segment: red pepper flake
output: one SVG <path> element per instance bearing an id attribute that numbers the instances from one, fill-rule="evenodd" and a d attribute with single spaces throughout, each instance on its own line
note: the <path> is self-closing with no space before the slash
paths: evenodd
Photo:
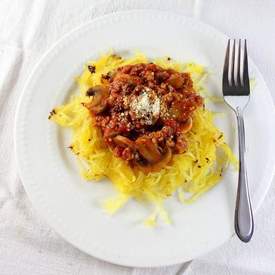
<path id="1" fill-rule="evenodd" d="M 96 72 L 96 67 L 93 65 L 88 65 L 88 70 L 89 68 L 90 73 L 92 73 L 92 74 Z"/>

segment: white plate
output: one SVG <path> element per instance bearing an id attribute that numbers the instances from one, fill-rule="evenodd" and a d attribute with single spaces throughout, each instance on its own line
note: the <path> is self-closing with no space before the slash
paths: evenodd
<path id="1" fill-rule="evenodd" d="M 130 266 L 156 266 L 173 264 L 190 260 L 219 246 L 232 236 L 235 197 L 237 182 L 232 172 L 226 174 L 222 182 L 192 205 L 181 205 L 175 200 L 171 200 L 166 204 L 173 220 L 173 225 L 162 225 L 155 229 L 147 229 L 142 224 L 142 220 L 149 212 L 145 206 L 132 202 L 115 216 L 111 217 L 105 214 L 100 207 L 100 201 L 114 192 L 110 183 L 106 182 L 95 184 L 82 181 L 79 176 L 74 158 L 66 147 L 69 143 L 68 131 L 59 128 L 47 120 L 49 110 L 65 101 L 73 88 L 73 77 L 80 73 L 85 62 L 112 48 L 123 55 L 138 49 L 151 57 L 168 55 L 183 61 L 193 61 L 206 65 L 211 72 L 209 79 L 209 86 L 214 93 L 221 94 L 221 75 L 227 38 L 215 29 L 192 19 L 171 13 L 152 11 L 132 11 L 105 16 L 77 29 L 60 40 L 42 59 L 34 70 L 27 83 L 18 108 L 15 129 L 16 152 L 21 177 L 28 195 L 35 206 L 53 228 L 64 238 L 72 244 L 91 255 L 110 262 Z M 249 181 L 254 209 L 258 208 L 267 191 L 272 179 L 275 161 L 275 141 L 274 123 L 275 113 L 270 94 L 259 71 L 250 59 L 251 76 L 255 77 L 257 84 L 251 95 L 251 100 L 245 115 L 247 135 L 247 148 Z M 220 121 L 230 144 L 234 147 L 234 118 L 223 104 L 221 108 L 226 114 Z"/>

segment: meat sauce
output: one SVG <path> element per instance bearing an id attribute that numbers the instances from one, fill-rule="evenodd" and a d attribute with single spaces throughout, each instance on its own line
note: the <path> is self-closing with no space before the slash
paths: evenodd
<path id="1" fill-rule="evenodd" d="M 118 68 L 115 72 L 102 75 L 102 85 L 91 88 L 87 91 L 87 95 L 92 97 L 90 102 L 85 105 L 89 110 L 95 121 L 96 126 L 101 129 L 105 143 L 112 151 L 117 156 L 128 162 L 132 165 L 147 173 L 153 171 L 158 171 L 166 165 L 171 159 L 173 154 L 181 153 L 185 151 L 187 146 L 185 135 L 192 127 L 192 115 L 195 110 L 203 104 L 203 100 L 194 90 L 192 80 L 189 73 L 180 73 L 170 69 L 164 69 L 152 63 L 147 64 L 128 65 Z"/>

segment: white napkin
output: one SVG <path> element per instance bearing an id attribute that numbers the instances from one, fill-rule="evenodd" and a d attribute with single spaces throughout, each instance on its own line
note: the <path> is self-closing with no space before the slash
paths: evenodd
<path id="1" fill-rule="evenodd" d="M 249 41 L 249 51 L 265 78 L 270 89 L 274 91 L 275 85 L 274 81 L 275 63 L 274 55 L 275 35 L 274 29 L 275 23 L 275 2 L 271 0 L 247 0 L 239 1 L 235 0 L 227 1 L 203 0 L 199 1 L 185 0 L 138 0 L 134 1 L 86 0 L 57 1 L 51 0 L 0 0 L 0 7 L 0 274 L 6 275 L 15 274 L 100 274 L 141 275 L 198 274 L 275 274 L 275 191 L 274 183 L 263 205 L 256 215 L 256 225 L 254 237 L 249 244 L 243 244 L 235 237 L 218 249 L 209 254 L 195 260 L 189 265 L 181 265 L 159 268 L 127 268 L 114 265 L 98 260 L 83 253 L 61 239 L 40 217 L 33 208 L 25 192 L 16 170 L 13 136 L 13 129 L 15 110 L 17 100 L 22 91 L 23 84 L 34 64 L 44 51 L 66 32 L 98 16 L 116 11 L 133 9 L 150 8 L 175 11 L 188 16 L 192 16 L 211 24 L 233 37 L 247 37 Z"/>

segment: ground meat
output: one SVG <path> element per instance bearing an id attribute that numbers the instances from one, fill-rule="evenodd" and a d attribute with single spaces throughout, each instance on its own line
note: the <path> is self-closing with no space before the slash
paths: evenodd
<path id="1" fill-rule="evenodd" d="M 168 156 L 167 151 L 174 153 L 182 153 L 186 148 L 185 132 L 189 130 L 192 126 L 192 113 L 199 107 L 203 105 L 203 100 L 194 90 L 192 80 L 189 73 L 180 73 L 170 69 L 164 69 L 152 63 L 148 64 L 143 64 L 129 65 L 118 68 L 116 71 L 103 76 L 104 82 L 104 87 L 101 93 L 93 95 L 97 100 L 96 104 L 91 103 L 86 105 L 93 117 L 95 117 L 96 126 L 101 129 L 105 143 L 113 152 L 117 156 L 129 162 L 133 165 L 151 165 L 155 162 L 161 162 L 161 155 Z"/>

